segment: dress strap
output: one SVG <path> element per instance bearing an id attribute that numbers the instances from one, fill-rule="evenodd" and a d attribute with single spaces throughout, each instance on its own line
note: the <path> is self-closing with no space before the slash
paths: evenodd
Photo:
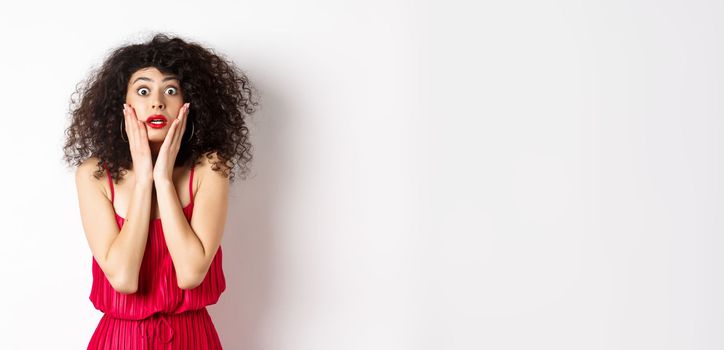
<path id="1" fill-rule="evenodd" d="M 194 169 L 195 165 L 192 165 L 191 171 L 190 174 L 189 186 L 190 200 L 192 204 L 193 202 L 193 189 L 192 191 L 193 185 L 193 181 Z"/>
<path id="2" fill-rule="evenodd" d="M 112 198 L 112 204 L 114 201 L 114 188 L 112 178 L 106 167 L 105 163 L 103 163 L 103 166 L 106 171 L 106 172 L 108 179 L 109 185 L 111 190 Z"/>

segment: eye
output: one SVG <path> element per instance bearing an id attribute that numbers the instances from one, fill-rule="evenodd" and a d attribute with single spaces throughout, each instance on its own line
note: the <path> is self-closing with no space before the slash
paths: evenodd
<path id="1" fill-rule="evenodd" d="M 176 95 L 177 93 L 177 89 L 174 87 L 169 87 L 166 89 L 166 93 L 172 95 Z"/>
<path id="2" fill-rule="evenodd" d="M 137 93 L 140 95 L 145 96 L 149 94 L 150 92 L 151 91 L 147 88 L 144 87 L 139 89 L 138 88 Z"/>

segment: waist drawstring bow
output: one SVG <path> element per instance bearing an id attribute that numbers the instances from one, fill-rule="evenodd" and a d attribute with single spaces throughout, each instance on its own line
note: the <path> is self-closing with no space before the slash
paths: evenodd
<path id="1" fill-rule="evenodd" d="M 158 316 L 149 318 L 142 320 L 138 325 L 141 330 L 141 334 L 142 338 L 152 338 L 155 336 L 159 336 L 159 337 L 163 343 L 169 343 L 173 339 L 174 333 L 173 328 L 170 323 L 167 319 L 165 314 L 161 313 Z"/>

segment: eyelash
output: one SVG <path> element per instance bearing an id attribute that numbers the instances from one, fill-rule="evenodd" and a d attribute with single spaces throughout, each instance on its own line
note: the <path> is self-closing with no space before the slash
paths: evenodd
<path id="1" fill-rule="evenodd" d="M 142 89 L 145 89 L 150 90 L 146 87 L 139 87 L 137 90 L 138 95 L 143 96 L 147 96 L 148 94 L 148 93 L 144 95 L 140 93 L 141 88 Z M 176 91 L 170 95 L 174 95 L 178 94 L 178 88 L 171 86 L 172 87 L 167 87 L 166 90 L 170 89 L 174 89 Z M 150 91 L 149 92 L 150 94 Z"/>

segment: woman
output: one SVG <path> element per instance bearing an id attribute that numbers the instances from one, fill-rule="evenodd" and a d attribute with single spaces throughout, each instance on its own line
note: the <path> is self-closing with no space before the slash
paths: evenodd
<path id="1" fill-rule="evenodd" d="M 217 302 L 225 287 L 220 244 L 226 218 L 229 185 L 234 179 L 234 168 L 238 163 L 245 176 L 252 156 L 246 119 L 254 112 L 253 90 L 246 75 L 231 63 L 198 44 L 157 33 L 149 42 L 118 47 L 76 92 L 81 97 L 77 100 L 71 98 L 71 124 L 66 131 L 65 160 L 76 167 L 76 184 L 83 228 L 92 254 L 92 284 L 90 299 L 95 307 L 104 313 L 89 342 L 88 349 L 222 349 L 221 342 L 205 306 Z"/>

